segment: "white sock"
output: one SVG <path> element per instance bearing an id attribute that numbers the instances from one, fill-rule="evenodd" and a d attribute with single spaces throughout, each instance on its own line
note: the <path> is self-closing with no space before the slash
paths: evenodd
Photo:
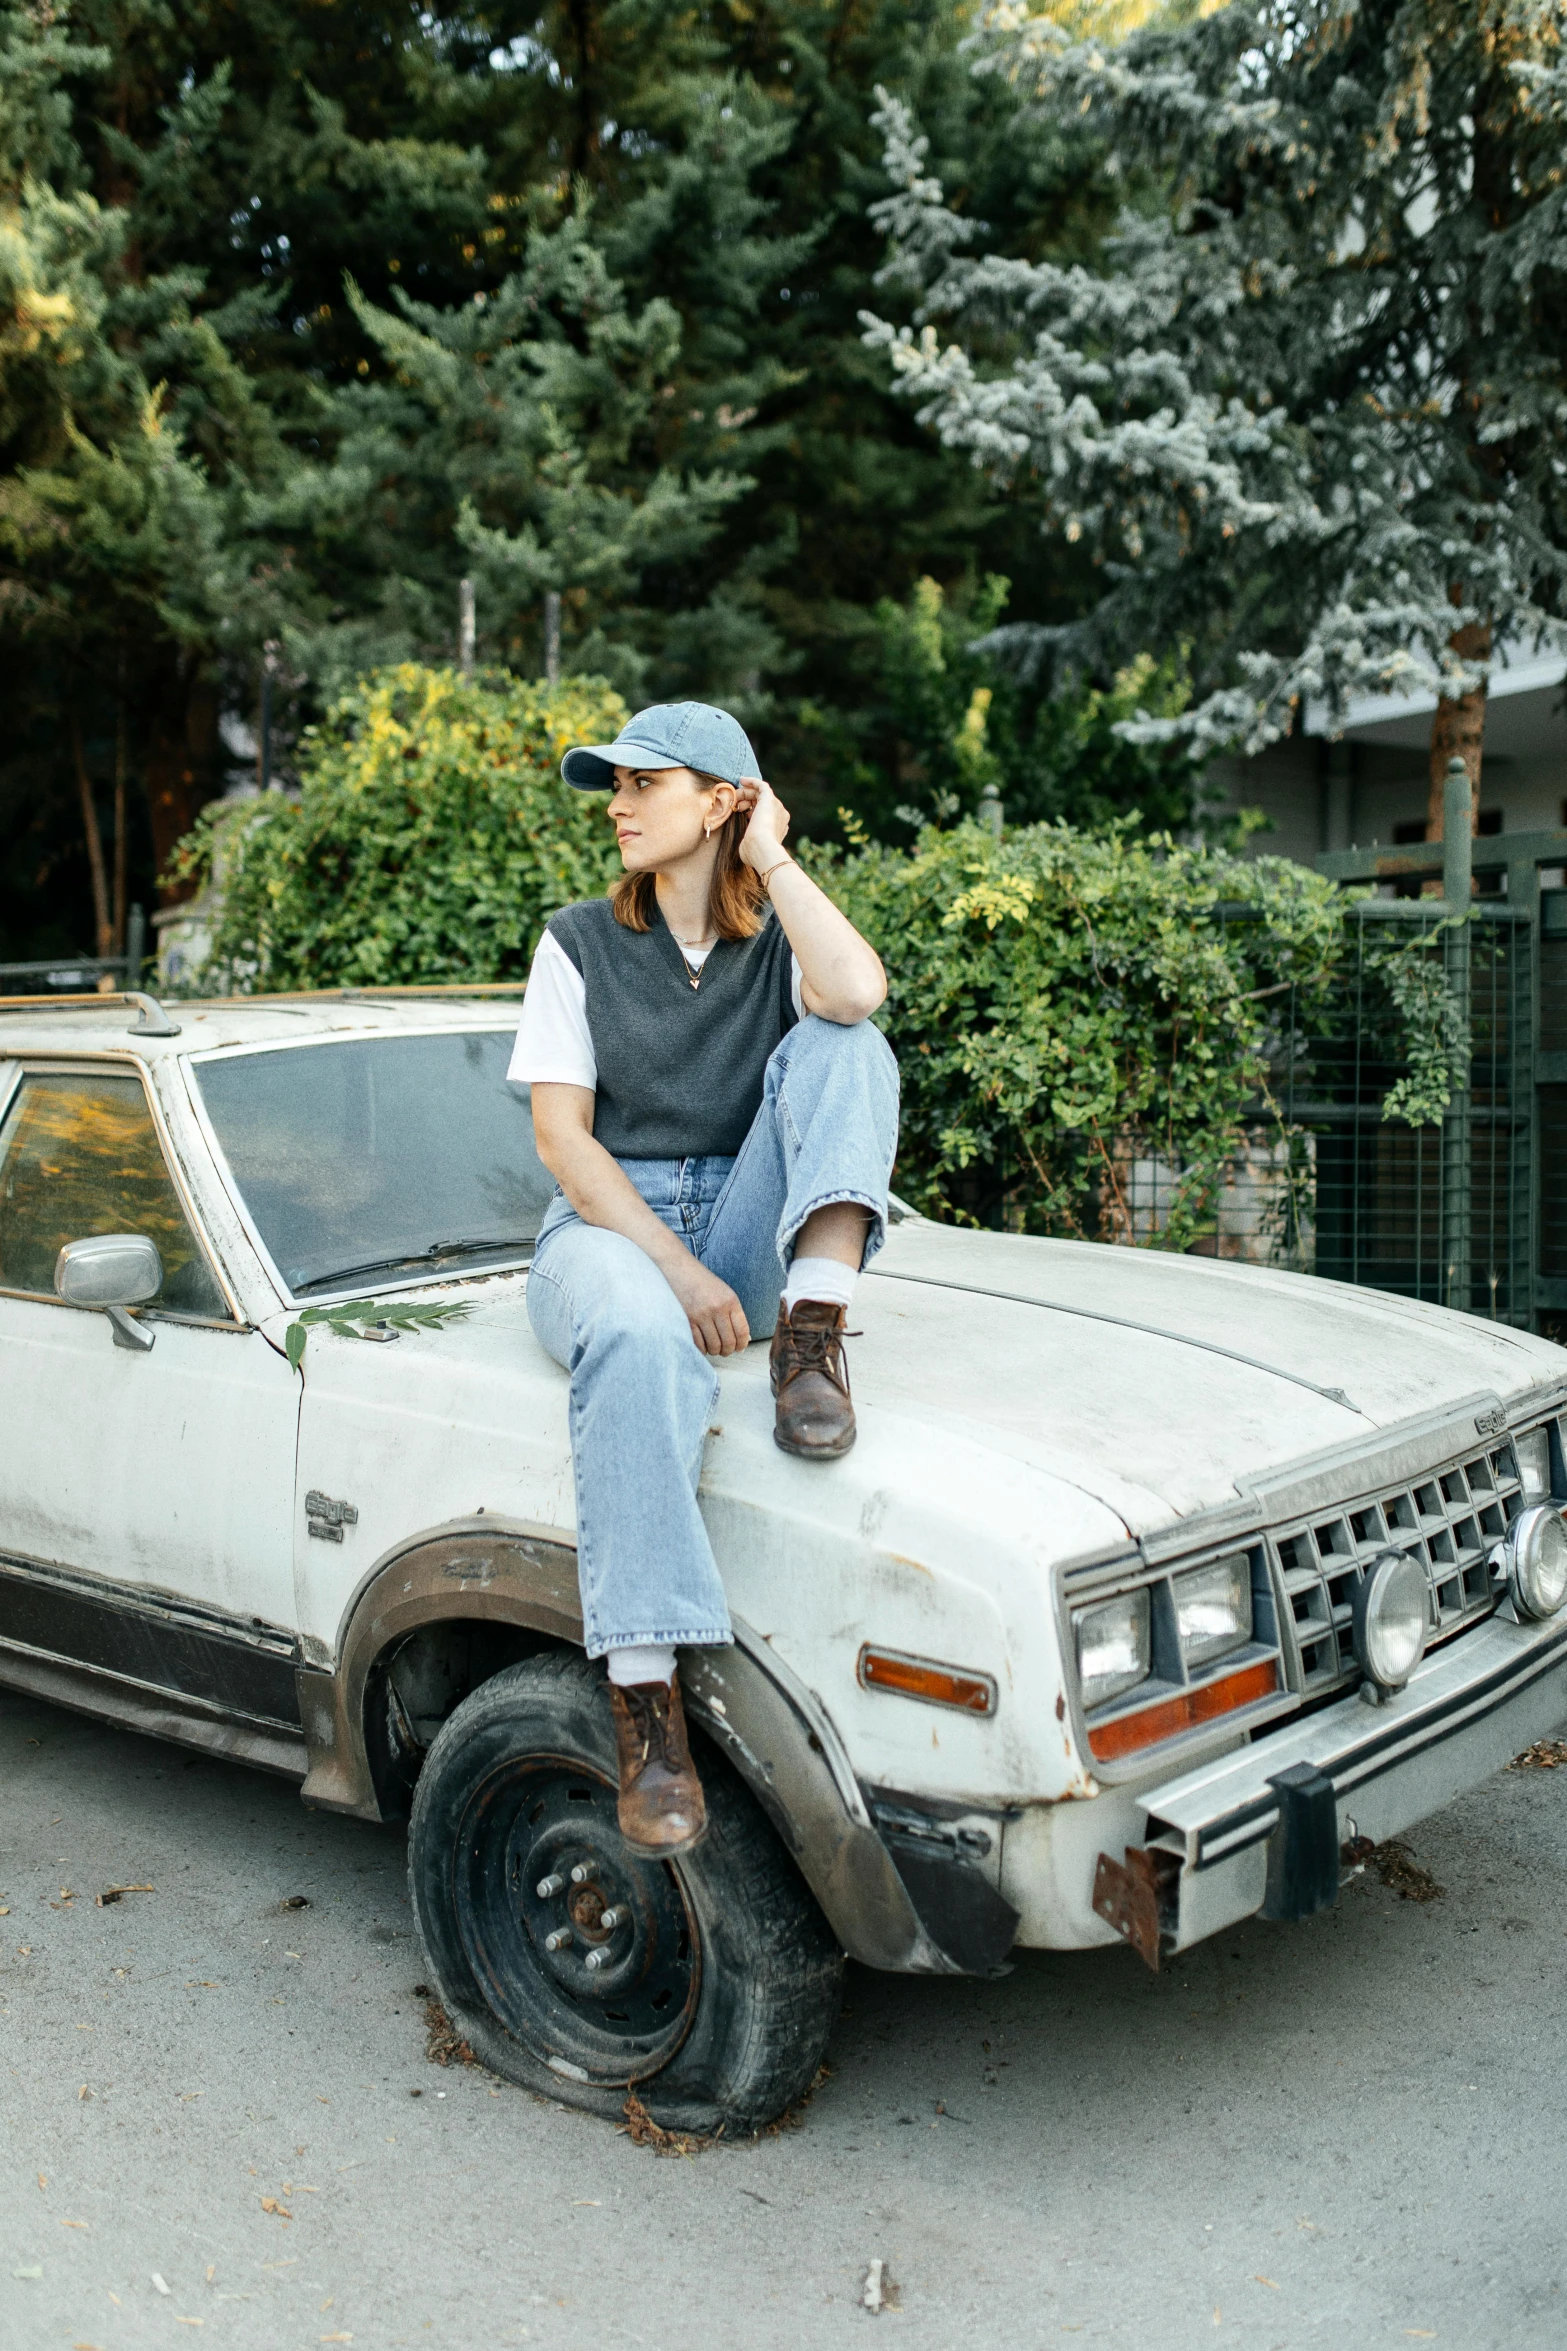
<path id="1" fill-rule="evenodd" d="M 621 1687 L 661 1681 L 667 1683 L 672 1680 L 676 1669 L 676 1651 L 672 1646 L 646 1644 L 616 1648 L 607 1653 L 608 1676 L 611 1682 Z"/>
<path id="2" fill-rule="evenodd" d="M 835 1259 L 795 1256 L 790 1266 L 782 1299 L 785 1309 L 792 1315 L 795 1306 L 802 1301 L 829 1303 L 847 1309 L 852 1301 L 857 1274 L 855 1269 Z"/>

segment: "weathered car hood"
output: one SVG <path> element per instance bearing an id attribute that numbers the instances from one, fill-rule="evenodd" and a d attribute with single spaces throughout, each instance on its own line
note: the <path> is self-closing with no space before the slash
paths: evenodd
<path id="1" fill-rule="evenodd" d="M 1249 1481 L 1428 1416 L 1526 1394 L 1567 1378 L 1567 1350 L 1499 1325 L 1308 1277 L 1157 1253 L 964 1231 L 911 1219 L 896 1228 L 856 1294 L 850 1364 L 862 1442 L 840 1471 L 803 1470 L 773 1448 L 765 1346 L 722 1365 L 721 1442 L 710 1445 L 702 1490 L 757 1512 L 828 1519 L 856 1510 L 861 1486 L 977 1527 L 1037 1477 L 1044 1552 L 1096 1547 L 1119 1526 L 1149 1536 L 1196 1512 L 1232 1505 Z M 563 1528 L 573 1522 L 565 1381 L 528 1330 L 521 1275 L 439 1288 L 472 1304 L 472 1319 L 384 1350 L 312 1336 L 301 1430 L 301 1481 L 335 1494 L 350 1459 L 372 1552 L 405 1527 L 480 1505 Z"/>
<path id="2" fill-rule="evenodd" d="M 850 1351 L 856 1399 L 862 1410 L 900 1414 L 990 1445 L 1094 1494 L 1138 1536 L 1235 1499 L 1239 1488 L 1287 1463 L 1483 1396 L 1510 1399 L 1567 1376 L 1567 1350 L 1497 1324 L 1317 1278 L 1147 1251 L 977 1233 L 911 1220 L 896 1228 L 858 1293 L 854 1318 L 865 1332 Z"/>

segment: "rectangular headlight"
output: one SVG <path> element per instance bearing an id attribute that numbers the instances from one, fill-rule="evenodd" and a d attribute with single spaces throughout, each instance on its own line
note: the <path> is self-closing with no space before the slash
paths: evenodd
<path id="1" fill-rule="evenodd" d="M 1549 1438 L 1548 1429 L 1544 1426 L 1513 1436 L 1511 1441 L 1521 1485 L 1521 1501 L 1526 1505 L 1549 1499 L 1551 1486 Z"/>
<path id="2" fill-rule="evenodd" d="M 1244 1551 L 1202 1568 L 1178 1575 L 1172 1579 L 1180 1649 L 1188 1671 L 1197 1670 L 1251 1641 L 1253 1628 L 1250 1558 Z"/>
<path id="3" fill-rule="evenodd" d="M 1077 1612 L 1073 1620 L 1082 1703 L 1090 1711 L 1123 1694 L 1148 1677 L 1150 1670 L 1150 1596 L 1146 1587 Z"/>

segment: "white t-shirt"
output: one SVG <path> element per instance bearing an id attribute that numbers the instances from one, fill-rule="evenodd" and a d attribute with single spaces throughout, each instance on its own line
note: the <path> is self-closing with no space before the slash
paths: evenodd
<path id="1" fill-rule="evenodd" d="M 597 1064 L 586 1014 L 586 992 L 583 977 L 556 939 L 547 929 L 541 937 L 530 972 L 508 1075 L 510 1080 L 528 1083 L 565 1083 L 596 1090 Z M 797 958 L 791 957 L 791 990 L 796 1017 L 804 1018 L 801 969 Z M 689 965 L 700 969 L 712 948 L 680 948 Z"/>

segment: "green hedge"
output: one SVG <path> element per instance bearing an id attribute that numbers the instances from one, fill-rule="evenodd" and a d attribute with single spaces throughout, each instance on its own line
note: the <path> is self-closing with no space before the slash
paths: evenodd
<path id="1" fill-rule="evenodd" d="M 181 849 L 177 871 L 215 881 L 218 906 L 203 987 L 298 988 L 524 978 L 542 924 L 557 906 L 601 891 L 620 866 L 602 797 L 570 791 L 558 773 L 561 754 L 572 742 L 612 740 L 627 714 L 623 702 L 600 680 L 573 678 L 554 688 L 494 676 L 467 683 L 454 672 L 407 664 L 378 673 L 348 692 L 303 740 L 299 798 L 278 795 L 211 808 Z"/>
<path id="2" fill-rule="evenodd" d="M 1352 921 L 1346 894 L 1302 866 L 1136 833 L 1130 821 L 1097 834 L 1048 823 L 1011 829 L 1000 842 L 976 822 L 925 830 L 911 853 L 870 842 L 848 817 L 849 849 L 805 848 L 805 862 L 884 955 L 891 989 L 881 1020 L 900 1060 L 905 1094 L 897 1186 L 921 1210 L 983 1225 L 1188 1245 L 1202 1231 L 1232 1153 L 1271 1121 L 1270 1077 L 1284 1034 L 1331 1035 L 1353 960 L 1362 1013 L 1369 973 L 1383 1048 L 1406 1072 L 1384 1109 L 1415 1124 L 1440 1118 L 1460 1037 L 1428 933 Z M 183 869 L 216 879 L 215 947 L 202 984 L 285 988 L 521 978 L 552 909 L 602 890 L 620 868 L 602 799 L 564 786 L 558 758 L 572 741 L 612 739 L 626 713 L 601 680 L 571 680 L 554 689 L 406 666 L 375 675 L 342 700 L 304 744 L 300 798 L 271 797 L 212 812 L 183 848 Z M 1131 1226 L 1124 1200 L 1129 1152 L 1157 1158 L 1168 1187 L 1155 1234 Z"/>
<path id="3" fill-rule="evenodd" d="M 1223 849 L 1188 847 L 1120 825 L 1098 835 L 1045 823 L 994 836 L 969 823 L 925 832 L 911 854 L 861 840 L 847 853 L 814 851 L 812 870 L 884 956 L 890 984 L 882 1022 L 899 1058 L 904 1092 L 897 1189 L 925 1213 L 988 1226 L 1188 1247 L 1207 1224 L 1228 1163 L 1248 1135 L 1285 1135 L 1271 1081 L 1288 1032 L 1328 1038 L 1346 1018 L 1351 963 L 1387 1053 L 1407 1071 L 1385 1110 L 1416 1124 L 1440 1119 L 1463 1040 L 1454 1029 L 1432 938 L 1356 924 L 1345 891 L 1284 858 L 1242 859 Z M 1170 1184 L 1155 1233 L 1134 1226 L 1126 1178 L 1131 1156 L 1157 1158 Z"/>

